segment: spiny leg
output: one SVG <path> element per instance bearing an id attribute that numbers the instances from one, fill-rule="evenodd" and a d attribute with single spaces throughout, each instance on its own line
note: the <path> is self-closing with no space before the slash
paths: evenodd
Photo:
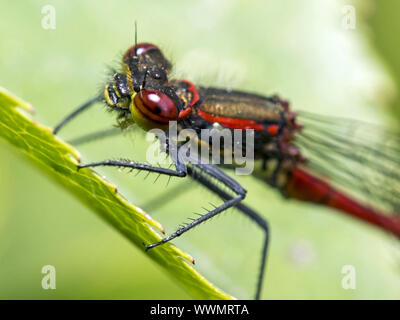
<path id="1" fill-rule="evenodd" d="M 156 243 L 150 244 L 145 246 L 147 250 L 155 247 L 170 241 L 175 238 L 180 236 L 191 229 L 205 221 L 213 217 L 229 208 L 237 205 L 244 199 L 246 194 L 246 190 L 237 182 L 223 172 L 219 169 L 211 165 L 197 164 L 192 166 L 194 166 L 202 172 L 202 174 L 205 174 L 219 181 L 225 185 L 237 195 L 236 197 L 230 197 L 230 199 L 225 200 L 223 204 L 217 207 L 213 210 L 192 221 L 192 222 L 181 228 L 169 236 Z M 188 168 L 187 166 L 188 173 L 195 174 L 195 171 Z"/>
<path id="2" fill-rule="evenodd" d="M 102 96 L 98 96 L 89 100 L 82 105 L 80 106 L 67 116 L 60 122 L 55 127 L 53 130 L 53 134 L 57 134 L 60 129 L 64 126 L 71 120 L 77 116 L 81 113 L 86 110 L 95 103 L 100 101 L 102 100 Z"/>
<path id="3" fill-rule="evenodd" d="M 110 166 L 125 167 L 174 176 L 182 177 L 186 176 L 186 173 L 219 196 L 225 201 L 224 204 L 211 211 L 184 227 L 179 229 L 168 237 L 163 239 L 159 242 L 149 245 L 145 245 L 147 249 L 153 248 L 169 241 L 181 235 L 201 223 L 211 218 L 229 208 L 234 206 L 258 224 L 265 231 L 265 239 L 262 254 L 255 299 L 259 300 L 263 281 L 269 238 L 269 230 L 267 222 L 257 213 L 239 201 L 244 199 L 246 192 L 237 182 L 215 167 L 208 165 L 197 165 L 196 167 L 200 169 L 200 172 L 196 172 L 191 166 L 187 167 L 181 164 L 177 164 L 177 170 L 170 169 L 151 166 L 144 164 L 127 161 L 108 160 L 105 161 L 79 165 L 78 168 L 83 168 L 99 166 Z M 224 191 L 214 182 L 209 178 L 206 175 L 217 179 L 227 186 L 239 196 L 233 197 Z"/>
<path id="4" fill-rule="evenodd" d="M 255 211 L 249 207 L 242 203 L 239 203 L 234 207 L 238 208 L 241 212 L 247 216 L 262 228 L 265 234 L 261 257 L 261 261 L 259 271 L 257 283 L 257 287 L 255 297 L 256 301 L 260 299 L 261 291 L 264 277 L 267 253 L 268 249 L 269 239 L 269 227 L 267 221 Z M 224 200 L 231 199 L 233 197 L 223 190 L 206 176 L 198 172 L 194 173 L 192 168 L 188 166 L 188 175 L 194 179 L 207 188 L 215 193 Z"/>
<path id="5" fill-rule="evenodd" d="M 135 169 L 167 175 L 169 176 L 184 177 L 186 176 L 186 166 L 182 163 L 176 164 L 176 170 L 165 168 L 153 166 L 146 164 L 123 160 L 105 160 L 107 161 L 95 162 L 87 164 L 82 164 L 78 165 L 78 169 L 100 166 L 107 166 L 120 167 Z"/>

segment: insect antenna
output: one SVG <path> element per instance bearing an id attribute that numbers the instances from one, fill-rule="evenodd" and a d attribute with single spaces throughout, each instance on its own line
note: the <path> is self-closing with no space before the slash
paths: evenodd
<path id="1" fill-rule="evenodd" d="M 135 51 L 135 56 L 137 56 L 137 23 L 136 19 L 134 24 L 135 28 L 134 37 Z"/>

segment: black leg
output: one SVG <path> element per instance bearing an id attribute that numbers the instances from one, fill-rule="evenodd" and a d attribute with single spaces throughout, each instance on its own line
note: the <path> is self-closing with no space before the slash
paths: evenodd
<path id="1" fill-rule="evenodd" d="M 239 185 L 236 181 L 214 166 L 199 164 L 195 166 L 191 166 L 187 167 L 183 164 L 176 164 L 177 170 L 168 169 L 130 161 L 118 160 L 107 160 L 105 161 L 86 164 L 78 165 L 78 169 L 90 167 L 103 166 L 110 166 L 123 167 L 147 171 L 172 176 L 183 177 L 187 174 L 223 199 L 225 203 L 200 217 L 184 227 L 181 228 L 169 236 L 154 244 L 145 245 L 147 250 L 170 241 L 188 231 L 194 227 L 224 211 L 229 208 L 233 207 L 237 208 L 260 226 L 265 231 L 265 238 L 262 253 L 255 298 L 259 300 L 263 282 L 269 239 L 269 230 L 267 222 L 256 212 L 240 202 L 245 198 L 246 190 Z M 238 195 L 235 197 L 230 195 L 219 187 L 215 179 L 224 185 Z"/>
<path id="2" fill-rule="evenodd" d="M 101 140 L 108 137 L 118 136 L 122 134 L 124 132 L 119 128 L 117 128 L 113 127 L 115 128 L 110 128 L 103 130 L 96 131 L 88 134 L 82 135 L 76 138 L 74 138 L 68 141 L 69 144 L 77 146 L 80 145 L 90 142 L 98 140 Z"/>
<path id="3" fill-rule="evenodd" d="M 67 116 L 57 125 L 55 127 L 53 130 L 54 135 L 55 134 L 66 124 L 82 112 L 90 107 L 90 106 L 99 101 L 101 101 L 102 97 L 100 96 L 99 96 L 91 99 L 75 110 Z"/>
<path id="4" fill-rule="evenodd" d="M 226 201 L 220 206 L 197 219 L 185 226 L 180 228 L 169 236 L 156 243 L 150 244 L 145 246 L 147 250 L 163 244 L 170 241 L 186 232 L 205 221 L 211 218 L 229 208 L 234 206 L 242 200 L 245 196 L 240 195 L 230 200 Z"/>
<path id="5" fill-rule="evenodd" d="M 132 161 L 120 160 L 106 160 L 106 161 L 90 163 L 88 164 L 82 164 L 78 165 L 78 169 L 100 166 L 107 166 L 122 167 L 141 170 L 146 171 L 153 172 L 170 176 L 182 177 L 186 177 L 186 166 L 183 164 L 176 164 L 177 169 L 175 170 L 166 168 L 158 167 L 153 166 L 141 163 L 137 163 Z"/>
<path id="6" fill-rule="evenodd" d="M 219 169 L 211 165 L 201 164 L 196 164 L 195 166 L 201 173 L 219 181 L 238 195 L 235 197 L 230 197 L 230 199 L 226 199 L 223 204 L 211 211 L 201 216 L 185 226 L 180 228 L 174 233 L 158 242 L 149 245 L 145 245 L 147 249 L 150 249 L 170 241 L 175 238 L 180 236 L 194 227 L 211 218 L 231 207 L 235 206 L 241 202 L 244 199 L 246 194 L 246 190 L 238 183 Z M 190 175 L 195 175 L 195 171 L 188 168 L 186 169 L 192 174 Z"/>
<path id="7" fill-rule="evenodd" d="M 98 140 L 102 140 L 106 138 L 113 137 L 115 137 L 126 133 L 130 133 L 137 130 L 141 130 L 137 126 L 133 126 L 125 129 L 123 129 L 115 127 L 102 130 L 100 130 L 87 134 L 79 136 L 68 141 L 69 144 L 77 146 L 81 145 Z"/>
<path id="8" fill-rule="evenodd" d="M 244 204 L 239 202 L 235 207 L 237 208 L 262 228 L 265 234 L 261 257 L 261 261 L 259 271 L 257 283 L 257 287 L 255 297 L 256 301 L 260 299 L 261 291 L 264 277 L 267 253 L 269 241 L 269 227 L 267 221 L 261 216 L 256 212 Z M 188 167 L 188 175 L 216 194 L 224 200 L 232 199 L 232 196 L 223 190 L 211 180 L 206 176 L 200 172 L 196 172 L 190 167 Z"/>

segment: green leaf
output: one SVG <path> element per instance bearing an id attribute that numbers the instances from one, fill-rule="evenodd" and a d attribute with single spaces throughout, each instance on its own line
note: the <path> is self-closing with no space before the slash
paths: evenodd
<path id="1" fill-rule="evenodd" d="M 153 219 L 141 209 L 127 202 L 117 191 L 116 186 L 112 185 L 90 169 L 76 170 L 80 157 L 79 152 L 52 134 L 52 129 L 38 123 L 29 116 L 34 110 L 31 105 L 14 96 L 5 89 L 0 87 L 0 136 L 16 147 L 25 155 L 36 164 L 53 179 L 62 185 L 101 217 L 129 239 L 132 243 L 144 251 L 143 243 L 154 243 L 161 239 L 159 235 L 154 229 L 163 231 L 161 224 Z M 144 253 L 168 271 L 193 297 L 201 299 L 233 299 L 233 297 L 225 293 L 216 287 L 196 271 L 192 266 L 193 258 L 172 244 L 168 243 L 157 248 Z"/>

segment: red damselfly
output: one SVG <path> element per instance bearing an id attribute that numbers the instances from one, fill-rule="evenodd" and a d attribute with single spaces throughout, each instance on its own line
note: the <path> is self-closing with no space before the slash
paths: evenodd
<path id="1" fill-rule="evenodd" d="M 206 145 L 211 151 L 214 140 L 201 138 L 200 131 L 205 129 L 250 131 L 254 134 L 251 146 L 255 165 L 253 174 L 275 188 L 285 197 L 330 207 L 372 224 L 400 237 L 400 193 L 399 182 L 400 136 L 378 127 L 355 120 L 322 116 L 306 112 L 293 112 L 287 101 L 276 96 L 267 97 L 261 95 L 231 90 L 196 86 L 187 80 L 169 80 L 171 65 L 157 46 L 147 43 L 134 44 L 123 56 L 121 70 L 115 72 L 103 92 L 74 111 L 55 127 L 54 133 L 58 132 L 67 122 L 98 101 L 104 101 L 108 109 L 115 112 L 120 128 L 127 128 L 134 124 L 146 131 L 156 128 L 167 133 L 161 147 L 170 154 L 182 148 L 182 143 L 172 141 L 168 130 L 170 122 L 176 122 L 178 132 L 188 129 L 194 130 L 197 145 Z M 200 216 L 159 242 L 145 245 L 147 249 L 154 248 L 175 238 L 229 208 L 235 207 L 261 227 L 265 233 L 258 282 L 255 297 L 260 298 L 269 239 L 268 223 L 257 212 L 241 202 L 246 197 L 246 190 L 221 168 L 236 168 L 233 164 L 223 163 L 219 166 L 208 164 L 182 161 L 179 156 L 173 158 L 175 169 L 167 168 L 124 160 L 109 160 L 79 165 L 79 168 L 102 166 L 127 167 L 177 177 L 189 176 L 219 196 L 224 202 L 207 213 Z M 233 144 L 229 150 L 220 147 L 219 152 L 223 154 L 231 153 L 234 148 Z M 249 146 L 244 141 L 242 145 Z"/>

